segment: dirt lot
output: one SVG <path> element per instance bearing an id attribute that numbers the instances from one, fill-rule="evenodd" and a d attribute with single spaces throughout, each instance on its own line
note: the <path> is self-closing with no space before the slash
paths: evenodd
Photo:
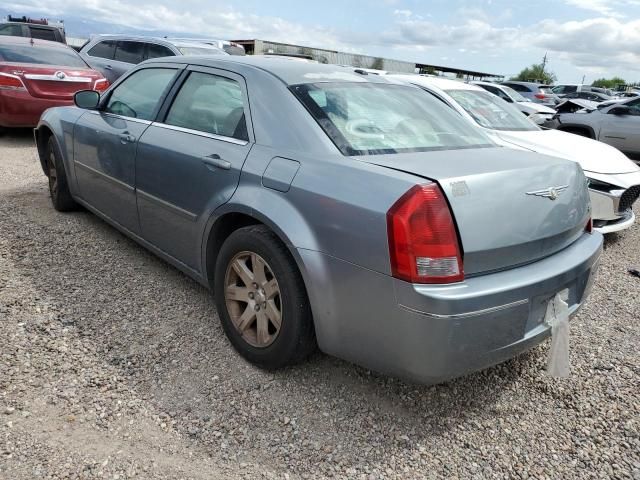
<path id="1" fill-rule="evenodd" d="M 0 138 L 0 479 L 68 478 L 153 479 L 258 478 L 624 478 L 640 478 L 640 280 L 625 273 L 628 266 L 640 266 L 640 225 L 607 241 L 600 274 L 588 305 L 572 323 L 572 377 L 563 381 L 543 375 L 548 343 L 503 365 L 442 385 L 427 387 L 407 384 L 319 354 L 300 366 L 273 374 L 260 371 L 241 360 L 224 338 L 210 293 L 87 212 L 61 214 L 54 212 L 28 131 Z"/>

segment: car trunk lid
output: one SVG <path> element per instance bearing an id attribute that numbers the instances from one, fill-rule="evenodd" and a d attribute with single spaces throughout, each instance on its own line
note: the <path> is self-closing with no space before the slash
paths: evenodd
<path id="1" fill-rule="evenodd" d="M 516 151 L 505 148 L 448 150 L 443 158 L 443 152 L 432 152 L 366 156 L 356 157 L 361 161 L 409 173 L 438 183 L 446 196 L 456 222 L 463 250 L 464 271 L 467 276 L 505 269 L 532 262 L 553 254 L 570 245 L 582 235 L 590 214 L 589 199 L 584 174 L 577 163 L 523 151 Z"/>
<path id="2" fill-rule="evenodd" d="M 98 72 L 88 69 L 58 66 L 10 63 L 0 64 L 0 72 L 5 73 L 19 77 L 31 95 L 36 98 L 62 100 L 71 101 L 77 91 L 85 89 L 93 89 L 96 81 L 103 78 Z"/>

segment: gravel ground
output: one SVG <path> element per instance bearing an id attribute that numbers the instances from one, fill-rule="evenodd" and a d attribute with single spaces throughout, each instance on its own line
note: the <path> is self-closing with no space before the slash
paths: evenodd
<path id="1" fill-rule="evenodd" d="M 640 266 L 640 225 L 607 241 L 600 273 L 589 303 L 572 323 L 572 376 L 564 381 L 544 376 L 547 343 L 507 363 L 439 386 L 414 386 L 317 353 L 303 365 L 273 374 L 260 371 L 239 358 L 225 339 L 209 292 L 87 212 L 60 214 L 53 210 L 29 132 L 20 132 L 0 139 L 0 478 L 12 480 L 42 478 L 180 479 L 229 478 L 564 478 L 640 478 L 640 280 L 625 273 L 630 265 Z"/>

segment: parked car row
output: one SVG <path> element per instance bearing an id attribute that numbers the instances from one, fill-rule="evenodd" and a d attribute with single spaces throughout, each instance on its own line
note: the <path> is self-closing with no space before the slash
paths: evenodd
<path id="1" fill-rule="evenodd" d="M 233 42 L 210 39 L 182 39 L 160 38 L 120 35 L 96 35 L 81 48 L 79 54 L 66 44 L 64 24 L 51 22 L 45 19 L 36 19 L 9 16 L 7 22 L 0 24 L 0 128 L 35 126 L 44 110 L 51 107 L 72 104 L 74 92 L 89 88 L 102 92 L 123 74 L 142 61 L 163 57 L 194 55 L 244 55 L 244 47 Z"/>
<path id="2" fill-rule="evenodd" d="M 425 382 L 436 382 L 498 363 L 534 346 L 550 335 L 553 319 L 547 304 L 564 299 L 572 316 L 587 299 L 602 249 L 602 234 L 593 231 L 587 179 L 578 163 L 535 152 L 533 148 L 499 146 L 495 124 L 478 125 L 481 113 L 533 125 L 515 110 L 495 111 L 498 100 L 478 87 L 468 86 L 469 93 L 431 87 L 421 76 L 377 76 L 358 69 L 269 57 L 216 56 L 157 58 L 135 66 L 102 94 L 88 89 L 75 94 L 76 106 L 48 109 L 41 118 L 34 135 L 54 207 L 63 212 L 82 205 L 213 291 L 220 319 L 231 344 L 248 360 L 264 368 L 278 368 L 301 360 L 316 348 L 376 370 Z"/>
<path id="3" fill-rule="evenodd" d="M 393 78 L 408 80 L 424 89 L 452 107 L 467 120 L 482 127 L 497 144 L 512 148 L 519 148 L 573 160 L 581 165 L 590 182 L 589 189 L 592 207 L 592 216 L 595 228 L 604 233 L 619 231 L 630 227 L 636 221 L 632 206 L 640 195 L 640 168 L 619 150 L 604 143 L 580 136 L 571 135 L 571 130 L 565 131 L 542 129 L 526 119 L 513 106 L 486 92 L 477 86 L 447 79 L 419 76 L 389 76 Z M 617 116 L 604 115 L 593 117 L 618 120 Z M 634 125 L 636 132 L 640 132 L 640 116 L 636 116 L 638 122 Z M 570 127 L 568 123 L 560 125 L 565 128 Z M 640 111 L 640 98 L 636 102 Z M 616 128 L 615 124 L 608 128 Z"/>

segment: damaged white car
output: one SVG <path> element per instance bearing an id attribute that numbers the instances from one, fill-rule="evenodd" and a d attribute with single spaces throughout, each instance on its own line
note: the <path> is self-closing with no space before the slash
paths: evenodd
<path id="1" fill-rule="evenodd" d="M 602 233 L 609 233 L 626 229 L 633 225 L 636 218 L 631 207 L 640 195 L 640 168 L 620 151 L 602 142 L 565 132 L 554 130 L 542 129 L 522 115 L 517 109 L 480 87 L 453 80 L 413 75 L 390 75 L 386 78 L 394 78 L 402 82 L 412 83 L 435 96 L 453 108 L 469 121 L 483 128 L 495 142 L 506 147 L 523 149 L 573 160 L 581 165 L 590 182 L 589 190 L 593 210 L 592 215 L 595 228 Z"/>

